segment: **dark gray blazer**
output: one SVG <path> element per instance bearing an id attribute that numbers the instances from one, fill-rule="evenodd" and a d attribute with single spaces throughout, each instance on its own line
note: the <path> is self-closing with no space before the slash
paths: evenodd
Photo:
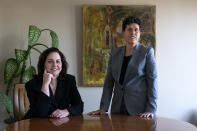
<path id="1" fill-rule="evenodd" d="M 112 50 L 108 65 L 108 70 L 104 85 L 103 92 L 100 105 L 100 109 L 105 109 L 103 110 L 108 111 L 112 94 L 113 92 L 113 98 L 112 102 L 111 111 L 112 114 L 116 114 L 120 113 L 120 108 L 122 100 L 122 97 L 124 97 L 125 103 L 125 105 L 129 114 L 134 116 L 139 114 L 140 113 L 148 112 L 153 113 L 155 114 L 157 106 L 156 102 L 157 96 L 157 75 L 156 64 L 154 56 L 154 52 L 153 48 L 148 47 L 138 43 L 128 64 L 127 70 L 126 71 L 124 80 L 122 86 L 119 82 L 119 79 L 121 71 L 121 68 L 123 60 L 125 53 L 125 46 Z"/>

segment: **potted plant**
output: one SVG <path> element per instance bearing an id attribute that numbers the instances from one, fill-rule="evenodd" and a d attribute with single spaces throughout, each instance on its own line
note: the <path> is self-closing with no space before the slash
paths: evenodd
<path id="1" fill-rule="evenodd" d="M 55 32 L 49 29 L 45 29 L 41 30 L 37 27 L 33 25 L 30 25 L 29 27 L 28 40 L 28 46 L 27 50 L 15 49 L 15 57 L 17 58 L 10 58 L 6 61 L 4 71 L 4 83 L 7 84 L 6 93 L 0 92 L 0 99 L 3 103 L 6 109 L 10 116 L 10 120 L 14 119 L 13 105 L 12 101 L 12 97 L 11 93 L 10 93 L 13 87 L 15 81 L 18 80 L 18 83 L 25 83 L 33 78 L 33 74 L 34 76 L 36 73 L 36 69 L 31 63 L 31 57 L 30 55 L 32 50 L 34 50 L 38 52 L 38 53 L 42 53 L 41 52 L 37 47 L 38 46 L 43 46 L 47 48 L 48 48 L 48 46 L 42 43 L 38 43 L 38 39 L 39 39 L 42 32 L 45 31 L 49 31 L 52 39 L 52 47 L 54 47 L 58 48 L 58 37 Z M 29 64 L 27 65 L 28 60 L 29 60 Z"/>

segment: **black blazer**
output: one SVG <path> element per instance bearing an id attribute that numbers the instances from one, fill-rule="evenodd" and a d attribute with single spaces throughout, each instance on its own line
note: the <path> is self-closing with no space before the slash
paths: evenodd
<path id="1" fill-rule="evenodd" d="M 64 80 L 59 80 L 58 83 L 55 96 L 54 97 L 51 88 L 49 88 L 50 90 L 50 97 L 49 97 L 41 91 L 42 84 L 42 80 L 38 78 L 37 77 L 29 81 L 25 86 L 27 93 L 28 98 L 30 103 L 30 108 L 27 113 L 26 113 L 24 118 L 27 119 L 33 117 L 49 117 L 53 111 L 54 111 L 57 109 L 67 109 L 70 113 L 70 115 L 78 115 L 82 113 L 83 111 L 83 103 L 81 99 L 80 95 L 77 89 L 76 84 L 75 77 L 71 75 L 67 74 Z"/>

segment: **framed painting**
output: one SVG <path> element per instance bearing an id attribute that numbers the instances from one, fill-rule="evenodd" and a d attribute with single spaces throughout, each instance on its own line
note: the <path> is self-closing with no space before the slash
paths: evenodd
<path id="1" fill-rule="evenodd" d="M 125 6 L 103 5 L 84 5 L 83 8 L 83 86 L 89 86 L 93 87 L 98 86 L 103 86 L 105 78 L 106 72 L 107 74 L 108 61 L 110 54 L 112 48 L 116 48 L 125 45 L 125 42 L 122 36 L 122 23 L 125 18 L 129 16 L 137 16 L 141 20 L 142 24 L 140 43 L 149 46 L 153 47 L 155 51 L 156 45 L 155 20 L 156 10 L 156 6 L 152 5 L 137 5 Z"/>

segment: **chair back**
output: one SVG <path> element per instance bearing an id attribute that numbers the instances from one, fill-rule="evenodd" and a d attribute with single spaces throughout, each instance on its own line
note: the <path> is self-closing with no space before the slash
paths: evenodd
<path id="1" fill-rule="evenodd" d="M 23 119 L 25 113 L 28 111 L 29 107 L 29 102 L 25 88 L 25 84 L 15 84 L 14 91 L 14 114 L 16 119 L 19 120 Z"/>

